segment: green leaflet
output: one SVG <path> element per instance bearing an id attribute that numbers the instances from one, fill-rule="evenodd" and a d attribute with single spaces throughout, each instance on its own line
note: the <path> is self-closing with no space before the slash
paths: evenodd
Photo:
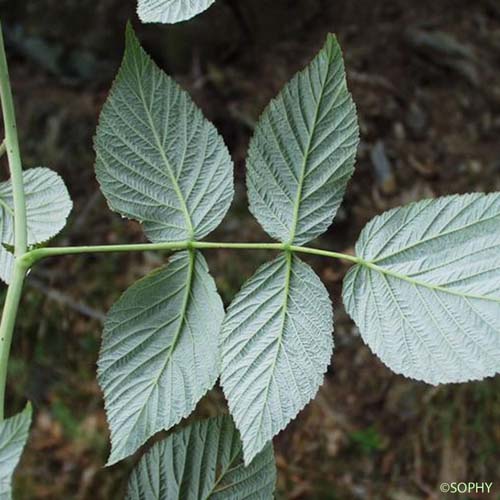
<path id="1" fill-rule="evenodd" d="M 233 196 L 233 170 L 231 158 L 223 141 L 212 124 L 207 121 L 186 92 L 154 64 L 142 48 L 129 25 L 127 29 L 125 56 L 120 70 L 101 114 L 95 141 L 97 178 L 111 208 L 125 216 L 142 222 L 150 241 L 159 242 L 201 239 L 218 226 L 228 209 Z"/>
<path id="2" fill-rule="evenodd" d="M 215 0 L 138 0 L 138 14 L 142 22 L 147 23 L 164 23 L 171 24 L 187 20 L 193 17 L 207 9 L 213 4 Z"/>
<path id="3" fill-rule="evenodd" d="M 356 246 L 356 254 L 368 262 L 351 268 L 345 279 L 343 295 L 347 310 L 357 324 L 364 339 L 375 353 L 395 372 L 433 384 L 478 380 L 500 372 L 500 193 L 478 194 L 458 195 L 423 201 L 392 210 L 372 220 L 364 229 Z"/>
<path id="4" fill-rule="evenodd" d="M 243 287 L 229 307 L 222 329 L 222 365 L 221 382 L 233 417 L 242 437 L 245 461 L 247 465 L 281 429 L 315 396 L 331 358 L 333 343 L 332 339 L 333 323 L 332 307 L 327 291 L 312 269 L 298 258 L 290 254 L 280 256 L 275 260 L 262 266 Z"/>
<path id="5" fill-rule="evenodd" d="M 72 207 L 72 203 L 64 182 L 57 173 L 47 168 L 37 167 L 23 172 L 27 217 L 27 227 L 28 245 L 33 245 L 45 242 L 61 231 L 65 224 Z M 12 255 L 3 245 L 14 246 L 14 239 L 13 196 L 11 182 L 7 181 L 0 184 L 0 278 L 9 284 L 14 260 Z"/>
<path id="6" fill-rule="evenodd" d="M 333 319 L 328 293 L 313 271 L 296 257 L 287 254 L 259 269 L 252 279 L 246 283 L 229 308 L 222 330 L 222 368 L 221 381 L 233 416 L 242 436 L 245 460 L 247 464 L 299 412 L 316 393 L 331 358 Z M 323 49 L 305 70 L 295 76 L 263 113 L 249 148 L 247 182 L 251 211 L 269 234 L 284 243 L 301 245 L 323 233 L 331 223 L 341 201 L 348 181 L 352 174 L 359 133 L 354 105 L 348 92 L 340 49 L 334 36 L 330 34 Z"/>
<path id="7" fill-rule="evenodd" d="M 329 34 L 324 47 L 306 69 L 295 76 L 264 111 L 249 147 L 247 181 L 250 209 L 269 235 L 281 242 L 302 245 L 323 233 L 331 223 L 342 200 L 347 183 L 353 172 L 359 134 L 355 106 L 347 89 L 341 51 L 335 37 Z"/>
<path id="8" fill-rule="evenodd" d="M 191 413 L 202 396 L 214 385 L 219 373 L 219 357 L 218 353 L 219 333 L 224 313 L 222 302 L 216 291 L 215 283 L 208 273 L 206 262 L 200 252 L 181 252 L 172 257 L 168 265 L 152 273 L 129 288 L 110 310 L 105 325 L 102 347 L 98 363 L 98 381 L 104 393 L 106 410 L 111 432 L 112 449 L 108 464 L 112 464 L 135 452 L 152 435 L 163 429 L 169 429 Z"/>
<path id="9" fill-rule="evenodd" d="M 244 500 L 265 500 L 273 498 L 276 474 L 272 447 L 269 443 L 247 468 L 243 465 L 241 443 L 238 434 L 229 416 L 222 416 L 193 424 L 157 443 L 146 453 L 134 470 L 129 481 L 127 500 L 147 500 L 151 499 L 166 500 Z"/>
<path id="10" fill-rule="evenodd" d="M 7 500 L 11 498 L 12 490 L 12 477 L 15 469 L 19 461 L 27 440 L 32 416 L 32 408 L 29 402 L 22 412 L 12 417 L 6 419 L 0 422 L 0 499 Z"/>

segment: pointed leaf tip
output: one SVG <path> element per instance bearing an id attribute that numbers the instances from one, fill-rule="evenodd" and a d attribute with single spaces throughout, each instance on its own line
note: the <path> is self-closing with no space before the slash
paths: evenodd
<path id="1" fill-rule="evenodd" d="M 250 210 L 270 236 L 284 243 L 302 245 L 322 234 L 331 223 L 343 198 L 347 184 L 354 170 L 354 164 L 359 138 L 359 131 L 354 103 L 348 91 L 340 48 L 334 36 L 329 34 L 324 46 L 310 64 L 293 78 L 265 110 L 260 119 L 249 147 L 247 177 L 247 182 Z"/>
<path id="2" fill-rule="evenodd" d="M 220 327 L 224 314 L 223 304 L 216 290 L 215 282 L 208 272 L 208 267 L 201 253 L 181 252 L 172 257 L 168 265 L 153 272 L 130 287 L 115 304 L 107 315 L 98 365 L 98 380 L 104 394 L 106 412 L 111 432 L 112 450 L 108 466 L 132 454 L 153 435 L 162 430 L 168 430 L 190 414 L 206 391 L 212 388 L 218 376 L 218 344 Z"/>
<path id="3" fill-rule="evenodd" d="M 101 113 L 94 143 L 96 154 L 96 176 L 110 207 L 123 216 L 141 221 L 147 235 L 151 241 L 159 242 L 201 239 L 218 226 L 230 206 L 234 192 L 232 160 L 222 138 L 185 91 L 156 65 L 142 47 L 129 23 L 127 27 L 125 55 L 113 87 Z"/>
<path id="4" fill-rule="evenodd" d="M 322 382 L 332 354 L 333 344 L 333 317 L 332 306 L 327 290 L 312 269 L 297 257 L 280 257 L 260 267 L 251 279 L 246 282 L 229 307 L 222 327 L 221 338 L 222 363 L 221 382 L 230 410 L 243 441 L 245 462 L 249 463 L 276 434 L 282 430 L 315 395 Z"/>

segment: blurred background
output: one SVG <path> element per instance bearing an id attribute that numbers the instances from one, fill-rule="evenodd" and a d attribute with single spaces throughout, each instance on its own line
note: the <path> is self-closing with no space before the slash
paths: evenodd
<path id="1" fill-rule="evenodd" d="M 500 3 L 496 0 L 250 0 L 217 0 L 213 8 L 193 20 L 176 26 L 141 25 L 135 14 L 135 0 L 0 0 L 25 167 L 43 165 L 57 170 L 65 180 L 75 203 L 69 224 L 54 244 L 95 244 L 145 241 L 139 225 L 122 219 L 108 209 L 94 178 L 92 139 L 100 109 L 121 60 L 126 20 L 131 19 L 143 44 L 160 66 L 182 84 L 222 133 L 236 164 L 237 190 L 231 212 L 212 239 L 256 242 L 267 239 L 249 214 L 244 185 L 245 153 L 255 122 L 269 100 L 321 48 L 327 32 L 336 32 L 343 48 L 350 88 L 358 108 L 362 137 L 355 174 L 333 227 L 314 245 L 350 253 L 363 224 L 386 209 L 418 199 L 458 192 L 500 190 Z M 441 481 L 492 481 L 500 492 L 500 379 L 461 385 L 433 387 L 392 374 L 364 345 L 340 303 L 341 281 L 348 267 L 326 259 L 308 259 L 330 289 L 336 315 L 335 354 L 325 382 L 314 401 L 275 440 L 278 469 L 278 497 L 286 499 L 438 499 Z M 138 457 L 103 469 L 109 449 L 107 426 L 95 373 L 104 313 L 129 284 L 166 260 L 167 254 L 143 254 L 65 257 L 43 261 L 29 276 L 9 365 L 8 410 L 14 413 L 30 398 L 36 409 L 31 436 L 15 479 L 18 499 L 122 499 L 129 471 Z M 220 250 L 206 254 L 226 305 L 245 279 L 271 255 Z M 221 392 L 215 389 L 199 405 L 197 415 L 212 415 L 226 408 Z M 464 498 L 500 498 L 483 494 Z"/>

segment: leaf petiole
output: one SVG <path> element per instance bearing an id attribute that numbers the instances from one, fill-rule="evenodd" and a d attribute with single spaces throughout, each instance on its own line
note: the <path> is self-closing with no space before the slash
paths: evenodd
<path id="1" fill-rule="evenodd" d="M 25 253 L 20 259 L 24 266 L 28 269 L 37 262 L 45 258 L 56 256 L 79 254 L 106 253 L 145 252 L 146 251 L 179 251 L 189 249 L 199 249 L 199 250 L 210 249 L 256 250 L 289 251 L 338 259 L 354 263 L 359 263 L 361 259 L 352 255 L 309 247 L 296 246 L 279 243 L 243 243 L 180 241 L 178 242 L 152 243 L 134 244 L 112 245 L 81 246 L 67 247 L 48 247 L 35 249 Z"/>

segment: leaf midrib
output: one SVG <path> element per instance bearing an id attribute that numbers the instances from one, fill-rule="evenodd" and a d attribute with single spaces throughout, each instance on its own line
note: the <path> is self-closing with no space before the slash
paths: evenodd
<path id="1" fill-rule="evenodd" d="M 188 251 L 189 261 L 186 279 L 186 291 L 184 295 L 179 318 L 180 318 L 178 327 L 171 344 L 165 357 L 165 360 L 161 368 L 157 373 L 152 383 L 149 388 L 149 393 L 146 398 L 146 402 L 138 413 L 134 423 L 131 427 L 133 429 L 137 424 L 148 404 L 149 399 L 154 388 L 158 386 L 158 382 L 165 370 L 172 356 L 181 334 L 185 322 L 186 314 L 189 305 L 189 301 L 193 279 L 196 255 L 195 254 L 196 250 L 192 250 Z M 112 461 L 107 464 L 114 464 L 117 460 Z"/>
<path id="2" fill-rule="evenodd" d="M 269 382 L 266 387 L 266 391 L 264 403 L 264 407 L 268 404 L 269 396 L 269 391 L 279 355 L 281 351 L 286 321 L 291 278 L 292 268 L 292 262 L 293 256 L 292 252 L 286 252 L 286 271 L 284 287 L 284 298 L 282 308 L 281 326 L 278 338 L 278 344 L 276 348 L 276 352 L 270 371 L 270 377 Z M 264 412 L 263 410 L 260 415 L 258 427 L 256 428 L 261 429 Z"/>
<path id="3" fill-rule="evenodd" d="M 194 240 L 194 229 L 190 214 L 189 213 L 186 202 L 181 191 L 171 165 L 166 155 L 162 144 L 154 123 L 152 115 L 146 105 L 146 100 L 142 84 L 142 80 L 138 78 L 138 86 L 142 103 L 159 152 L 166 167 L 169 176 L 180 203 L 183 214 L 187 225 L 188 233 L 188 240 Z M 136 60 L 134 57 L 134 64 L 138 77 L 140 72 L 136 64 Z M 151 60 L 149 64 L 154 64 Z"/>
<path id="4" fill-rule="evenodd" d="M 481 295 L 466 293 L 455 290 L 412 278 L 408 276 L 385 268 L 378 265 L 371 261 L 361 261 L 360 259 L 358 265 L 364 266 L 375 271 L 409 283 L 418 286 L 424 287 L 433 290 L 468 299 L 484 300 L 500 304 L 500 297 L 483 296 Z"/>
<path id="5" fill-rule="evenodd" d="M 299 177 L 299 183 L 297 189 L 297 195 L 295 200 L 293 212 L 292 227 L 288 244 L 293 245 L 296 236 L 301 200 L 302 202 L 302 195 L 306 171 L 309 160 L 313 138 L 315 134 L 318 121 L 319 113 L 323 99 L 332 60 L 332 55 L 329 47 L 328 49 L 328 62 L 325 71 L 324 81 L 322 82 L 320 94 L 318 98 L 307 146 L 304 152 L 304 159 L 301 168 L 301 173 Z M 310 78 L 309 73 L 307 78 Z"/>
<path id="6" fill-rule="evenodd" d="M 235 465 L 237 460 L 241 453 L 242 447 L 240 446 L 237 450 L 233 457 L 231 457 L 227 465 L 224 469 L 219 475 L 214 482 L 209 493 L 205 498 L 205 500 L 209 500 L 214 494 L 229 488 L 233 486 L 234 483 L 231 483 L 225 487 L 217 489 L 219 485 L 230 472 L 237 469 L 239 466 L 234 467 L 233 465 Z"/>
<path id="7" fill-rule="evenodd" d="M 390 259 L 395 256 L 427 243 L 434 240 L 444 237 L 448 236 L 457 232 L 466 230 L 478 224 L 484 223 L 496 218 L 500 218 L 500 213 L 496 213 L 495 215 L 475 221 L 457 228 L 442 232 L 438 234 L 428 237 L 399 249 L 390 254 L 376 257 L 369 262 L 375 263 Z"/>
<path id="8" fill-rule="evenodd" d="M 174 351 L 179 339 L 186 320 L 186 316 L 189 305 L 189 301 L 191 294 L 191 290 L 193 281 L 195 264 L 196 257 L 195 250 L 188 250 L 188 257 L 189 261 L 188 266 L 185 293 L 182 304 L 179 319 L 180 317 L 179 325 L 170 347 L 166 355 L 165 363 L 156 378 L 154 385 L 157 385 L 162 373 L 164 372 L 169 361 Z"/>

